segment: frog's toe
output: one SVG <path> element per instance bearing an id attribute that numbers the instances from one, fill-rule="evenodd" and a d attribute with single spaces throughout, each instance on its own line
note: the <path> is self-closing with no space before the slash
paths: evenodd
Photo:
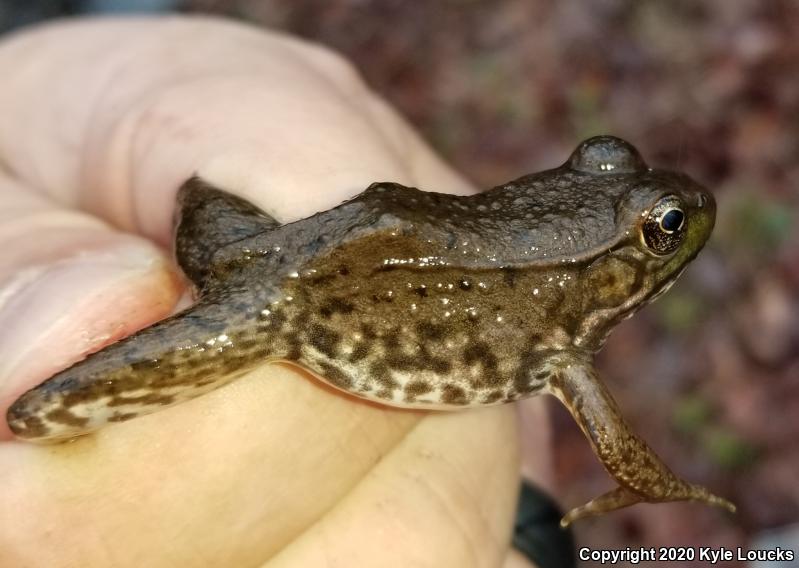
<path id="1" fill-rule="evenodd" d="M 36 389 L 32 389 L 24 394 L 9 407 L 6 416 L 7 422 L 11 430 L 17 438 L 39 443 L 51 443 L 74 438 L 87 432 L 82 430 L 87 420 L 74 414 L 69 410 L 59 407 L 48 394 Z"/>
<path id="2" fill-rule="evenodd" d="M 12 431 L 17 437 L 26 438 L 38 437 L 49 433 L 49 428 L 40 417 L 30 411 L 24 401 L 17 401 L 8 409 L 6 417 L 7 422 Z"/>
<path id="3" fill-rule="evenodd" d="M 566 514 L 560 521 L 560 526 L 564 528 L 569 526 L 573 522 L 582 518 L 599 515 L 635 504 L 643 500 L 641 496 L 623 487 L 618 487 L 596 498 L 584 505 L 573 509 Z"/>
<path id="4" fill-rule="evenodd" d="M 664 495 L 650 496 L 644 496 L 623 487 L 619 487 L 594 499 L 585 505 L 572 509 L 560 520 L 560 525 L 565 528 L 575 521 L 584 518 L 603 514 L 641 502 L 653 503 L 671 501 L 698 501 L 723 508 L 732 513 L 736 512 L 736 506 L 728 500 L 711 493 L 705 488 L 698 485 L 687 484 L 676 491 Z"/>
<path id="5" fill-rule="evenodd" d="M 675 495 L 675 500 L 689 500 L 702 502 L 719 507 L 724 508 L 730 512 L 735 513 L 737 509 L 735 505 L 729 501 L 712 493 L 704 487 L 697 485 L 689 484 L 683 494 Z"/>

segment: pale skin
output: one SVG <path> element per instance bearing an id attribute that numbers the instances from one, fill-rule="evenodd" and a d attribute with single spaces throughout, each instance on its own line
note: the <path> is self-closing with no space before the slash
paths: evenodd
<path id="1" fill-rule="evenodd" d="M 381 178 L 460 194 L 474 190 L 447 167 L 389 107 L 368 90 L 349 65 L 324 49 L 246 27 L 202 18 L 64 23 L 10 37 L 0 44 L 0 109 L 0 242 L 0 415 L 18 395 L 87 353 L 160 319 L 188 301 L 187 291 L 170 259 L 171 219 L 176 187 L 194 172 L 258 204 L 280 221 L 291 221 L 327 209 Z M 295 368 L 269 364 L 224 388 L 163 412 L 105 429 L 72 443 L 44 448 L 12 441 L 4 420 L 0 429 L 0 565 L 105 566 L 277 566 L 530 566 L 508 549 L 520 464 L 518 405 L 433 415 L 380 407 L 336 393 Z M 548 444 L 541 398 L 524 401 L 525 472 L 547 483 Z"/>

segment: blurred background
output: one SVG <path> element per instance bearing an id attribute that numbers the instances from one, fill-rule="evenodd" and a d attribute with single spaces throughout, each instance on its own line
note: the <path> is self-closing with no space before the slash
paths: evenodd
<path id="1" fill-rule="evenodd" d="M 737 516 L 691 504 L 639 506 L 575 526 L 578 547 L 618 548 L 665 545 L 762 548 L 787 547 L 799 552 L 799 232 L 796 227 L 799 214 L 799 2 L 760 0 L 628 0 L 446 0 L 425 3 L 396 0 L 60 0 L 0 0 L 0 31 L 42 19 L 79 13 L 171 10 L 225 15 L 321 42 L 352 60 L 375 91 L 394 104 L 440 153 L 480 187 L 488 187 L 529 172 L 559 165 L 580 140 L 598 133 L 616 134 L 634 143 L 651 165 L 684 171 L 714 191 L 719 207 L 717 227 L 709 246 L 668 294 L 619 327 L 599 357 L 600 369 L 633 427 L 685 478 L 704 484 L 739 505 Z M 559 500 L 567 509 L 610 489 L 611 483 L 568 414 L 552 403 Z"/>

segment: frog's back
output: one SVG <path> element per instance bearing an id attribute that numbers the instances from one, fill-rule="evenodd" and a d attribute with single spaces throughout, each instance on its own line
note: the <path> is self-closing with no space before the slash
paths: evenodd
<path id="1" fill-rule="evenodd" d="M 618 208 L 633 182 L 624 178 L 596 180 L 587 175 L 560 169 L 526 176 L 476 195 L 459 196 L 424 191 L 394 183 L 375 183 L 357 198 L 297 223 L 288 224 L 234 245 L 262 251 L 279 246 L 287 259 L 284 263 L 298 270 L 342 246 L 361 239 L 366 244 L 359 252 L 381 266 L 383 262 L 410 257 L 413 250 L 427 257 L 435 257 L 439 263 L 490 269 L 501 265 L 546 264 L 582 258 L 613 246 L 621 236 L 617 229 Z M 387 235 L 393 237 L 401 253 L 369 245 L 369 241 L 384 241 Z"/>

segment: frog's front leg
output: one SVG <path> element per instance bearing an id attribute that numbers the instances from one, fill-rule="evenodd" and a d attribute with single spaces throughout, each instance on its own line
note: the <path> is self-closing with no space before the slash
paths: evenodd
<path id="1" fill-rule="evenodd" d="M 706 488 L 686 482 L 675 475 L 643 440 L 632 431 L 622 416 L 613 398 L 595 371 L 587 362 L 573 360 L 556 364 L 548 389 L 563 403 L 573 416 L 588 439 L 595 453 L 607 471 L 619 483 L 618 487 L 580 507 L 574 509 L 562 518 L 561 525 L 565 526 L 580 518 L 601 514 L 641 502 L 661 502 L 687 500 L 695 500 L 722 507 L 734 512 L 736 507 L 728 501 L 712 494 Z"/>

